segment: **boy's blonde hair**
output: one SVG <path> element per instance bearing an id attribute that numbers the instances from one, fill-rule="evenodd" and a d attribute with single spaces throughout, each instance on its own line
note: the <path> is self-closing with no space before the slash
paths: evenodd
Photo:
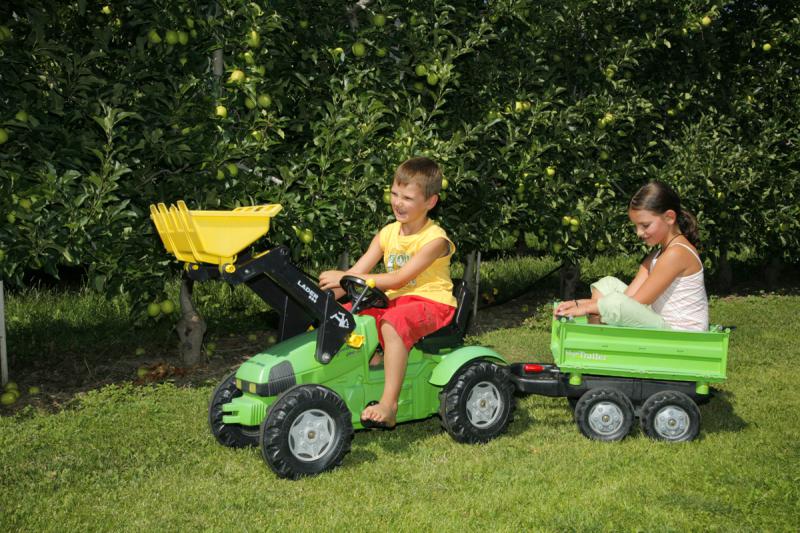
<path id="1" fill-rule="evenodd" d="M 415 183 L 421 188 L 426 199 L 436 194 L 440 194 L 442 182 L 442 172 L 437 163 L 426 157 L 416 157 L 407 160 L 400 165 L 395 172 L 394 177 L 394 182 L 404 185 L 411 183 Z"/>

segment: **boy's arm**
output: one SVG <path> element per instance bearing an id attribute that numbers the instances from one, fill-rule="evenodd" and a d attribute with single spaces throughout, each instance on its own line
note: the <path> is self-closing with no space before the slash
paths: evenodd
<path id="1" fill-rule="evenodd" d="M 431 266 L 436 259 L 447 256 L 450 252 L 450 247 L 448 241 L 444 238 L 437 238 L 424 246 L 401 268 L 392 272 L 383 274 L 375 274 L 368 276 L 375 281 L 377 287 L 383 290 L 396 289 L 402 288 L 424 271 Z"/>
<path id="2" fill-rule="evenodd" d="M 341 298 L 344 294 L 340 287 L 340 280 L 342 276 L 348 274 L 357 275 L 362 277 L 369 273 L 380 260 L 383 256 L 383 252 L 380 246 L 379 234 L 376 234 L 371 243 L 368 249 L 351 268 L 346 271 L 334 270 L 322 272 L 319 277 L 319 284 L 321 289 L 326 290 L 333 289 L 337 299 Z"/>

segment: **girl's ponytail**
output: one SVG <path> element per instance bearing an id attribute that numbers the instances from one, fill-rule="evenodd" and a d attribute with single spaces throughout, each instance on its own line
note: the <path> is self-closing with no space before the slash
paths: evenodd
<path id="1" fill-rule="evenodd" d="M 688 240 L 696 247 L 699 243 L 699 233 L 697 219 L 691 212 L 683 208 L 681 208 L 677 218 L 678 225 L 681 231 Z"/>

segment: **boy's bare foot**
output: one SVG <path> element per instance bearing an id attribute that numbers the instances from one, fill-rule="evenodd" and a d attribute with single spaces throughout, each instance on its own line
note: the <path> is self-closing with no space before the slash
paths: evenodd
<path id="1" fill-rule="evenodd" d="M 378 427 L 388 429 L 393 428 L 396 424 L 396 407 L 395 409 L 380 403 L 371 403 L 362 411 L 360 419 L 365 427 Z"/>
<path id="2" fill-rule="evenodd" d="M 380 352 L 375 352 L 369 362 L 369 366 L 372 367 L 379 367 L 383 365 L 383 354 Z"/>

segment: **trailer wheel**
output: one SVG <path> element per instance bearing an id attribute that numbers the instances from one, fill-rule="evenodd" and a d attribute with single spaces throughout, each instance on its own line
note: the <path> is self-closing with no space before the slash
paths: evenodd
<path id="1" fill-rule="evenodd" d="M 352 416 L 347 406 L 340 396 L 333 391 L 320 385 L 304 385 L 288 390 L 275 402 L 260 428 L 262 458 L 278 476 L 291 479 L 318 474 L 340 465 L 345 455 L 349 452 L 353 435 Z"/>
<path id="2" fill-rule="evenodd" d="M 696 438 L 699 432 L 701 418 L 699 410 L 694 401 L 684 393 L 676 391 L 663 391 L 651 395 L 642 405 L 640 413 L 640 422 L 643 432 L 652 439 L 671 442 L 679 442 L 690 441 Z"/>
<path id="3" fill-rule="evenodd" d="M 454 376 L 449 383 L 440 393 L 440 407 L 439 412 L 442 425 L 451 437 L 458 442 L 474 444 L 487 442 L 505 432 L 512 418 L 514 407 L 514 386 L 510 379 L 508 368 L 486 361 L 475 361 L 461 368 Z"/>
<path id="4" fill-rule="evenodd" d="M 253 446 L 257 446 L 259 441 L 259 432 L 257 427 L 251 427 L 238 424 L 225 424 L 222 419 L 223 415 L 222 406 L 237 397 L 241 396 L 242 392 L 235 387 L 235 370 L 224 378 L 212 393 L 209 405 L 208 417 L 210 429 L 213 435 L 220 444 L 228 447 L 239 448 Z"/>
<path id="5" fill-rule="evenodd" d="M 621 392 L 612 388 L 597 388 L 585 392 L 578 401 L 575 408 L 575 420 L 582 434 L 590 439 L 604 441 L 618 441 L 624 439 L 630 431 L 634 420 L 634 408 L 629 398 Z"/>

